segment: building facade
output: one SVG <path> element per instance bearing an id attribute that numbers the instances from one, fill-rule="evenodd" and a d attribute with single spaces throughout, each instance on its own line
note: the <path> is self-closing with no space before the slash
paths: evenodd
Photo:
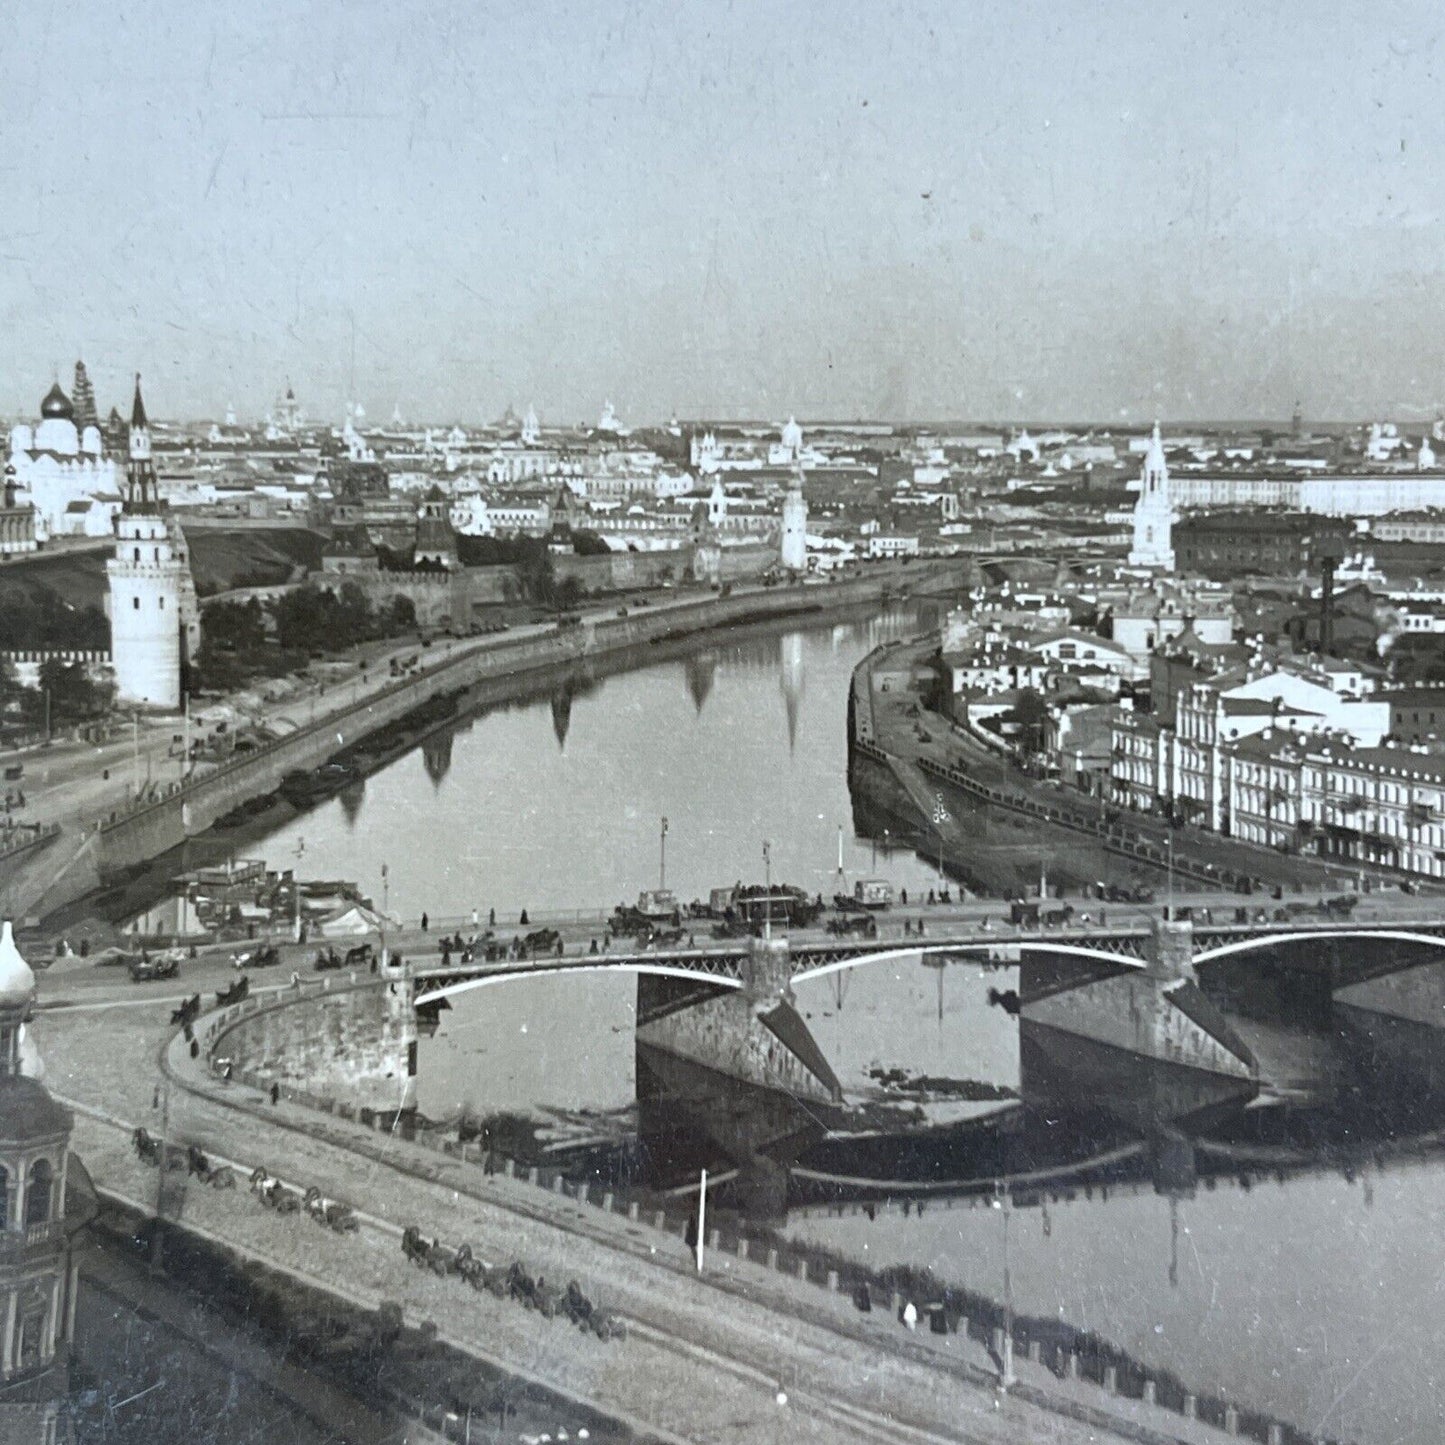
<path id="1" fill-rule="evenodd" d="M 72 1116 L 52 1099 L 42 1081 L 44 1069 L 27 1031 L 35 996 L 35 978 L 16 946 L 10 921 L 0 926 L 0 1438 L 36 1445 L 53 1445 L 70 1437 L 65 1417 L 69 1353 L 74 1330 L 77 1284 L 74 1238 L 93 1212 L 93 1197 L 84 1183 L 83 1171 L 69 1153 Z"/>

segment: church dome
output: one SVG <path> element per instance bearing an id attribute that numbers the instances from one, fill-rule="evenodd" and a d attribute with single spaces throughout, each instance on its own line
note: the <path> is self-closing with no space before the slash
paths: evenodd
<path id="1" fill-rule="evenodd" d="M 35 992 L 35 976 L 20 953 L 14 940 L 12 923 L 7 919 L 0 930 L 0 1007 L 22 1005 L 31 1001 Z"/>
<path id="2" fill-rule="evenodd" d="M 44 1086 L 34 1078 L 12 1075 L 0 1078 L 0 1146 L 8 1150 L 21 1146 L 39 1144 L 69 1133 L 72 1121 L 69 1112 L 53 1100 Z"/>
<path id="3" fill-rule="evenodd" d="M 41 402 L 40 411 L 42 418 L 72 421 L 74 417 L 74 406 L 56 381 Z"/>

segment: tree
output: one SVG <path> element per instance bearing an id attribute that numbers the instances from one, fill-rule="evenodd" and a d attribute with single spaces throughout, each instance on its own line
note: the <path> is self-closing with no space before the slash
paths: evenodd
<path id="1" fill-rule="evenodd" d="M 1044 728 L 1049 715 L 1049 709 L 1042 695 L 1033 689 L 1028 688 L 1021 691 L 1013 709 L 1013 720 L 1018 724 L 1018 743 L 1020 752 L 1026 757 L 1032 757 L 1042 750 L 1044 742 Z"/>

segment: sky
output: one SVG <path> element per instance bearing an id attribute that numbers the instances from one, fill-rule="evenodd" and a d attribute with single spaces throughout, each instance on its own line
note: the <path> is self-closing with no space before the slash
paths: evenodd
<path id="1" fill-rule="evenodd" d="M 1288 417 L 1419 420 L 1445 403 L 1445 11 L 1433 3 L 1001 3 L 776 0 L 772 3 L 423 3 L 131 0 L 100 10 L 65 0 L 38 0 L 11 11 L 0 120 L 0 412 L 32 416 L 51 380 L 85 358 L 103 406 L 123 400 L 136 370 L 159 417 L 260 416 L 289 379 L 311 416 L 338 421 L 352 397 L 374 418 L 479 422 L 534 402 L 545 424 L 594 419 L 606 398 L 632 423 L 696 416 L 1141 420 Z"/>

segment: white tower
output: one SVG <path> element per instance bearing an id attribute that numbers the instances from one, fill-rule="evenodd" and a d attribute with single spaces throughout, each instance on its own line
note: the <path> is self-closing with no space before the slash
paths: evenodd
<path id="1" fill-rule="evenodd" d="M 807 507 L 802 488 L 802 470 L 800 464 L 783 501 L 780 549 L 780 560 L 783 567 L 794 572 L 804 572 L 807 566 L 806 543 Z"/>
<path id="2" fill-rule="evenodd" d="M 182 615 L 183 572 L 190 572 L 183 549 L 178 548 L 157 501 L 148 424 L 137 376 L 129 436 L 128 494 L 123 510 L 116 518 L 116 553 L 107 565 L 112 636 L 112 660 L 119 706 L 164 711 L 177 711 L 181 704 L 182 639 L 188 619 Z"/>
<path id="3" fill-rule="evenodd" d="M 1140 491 L 1134 514 L 1133 544 L 1128 560 L 1130 566 L 1152 568 L 1172 572 L 1176 563 L 1171 539 L 1172 515 L 1168 472 L 1158 423 L 1156 421 L 1141 473 Z"/>

